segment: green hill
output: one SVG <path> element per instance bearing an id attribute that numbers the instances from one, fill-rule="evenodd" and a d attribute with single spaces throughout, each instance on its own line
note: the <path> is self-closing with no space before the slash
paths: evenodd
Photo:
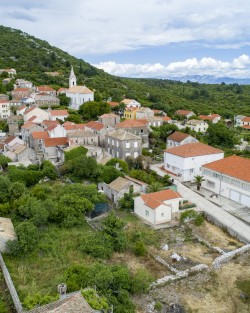
<path id="1" fill-rule="evenodd" d="M 47 84 L 57 86 L 67 86 L 70 68 L 73 64 L 79 85 L 84 83 L 89 87 L 95 90 L 95 95 L 97 100 L 107 99 L 111 96 L 113 101 L 119 101 L 124 97 L 138 99 L 142 104 L 165 110 L 170 116 L 177 109 L 192 109 L 197 113 L 208 114 L 214 112 L 218 113 L 225 117 L 231 117 L 235 114 L 241 114 L 250 115 L 250 86 L 242 86 L 237 84 L 227 85 L 223 84 L 215 85 L 209 85 L 189 82 L 185 83 L 159 79 L 132 79 L 116 77 L 108 74 L 103 71 L 92 66 L 83 60 L 75 58 L 62 50 L 52 46 L 47 42 L 36 38 L 21 31 L 6 27 L 0 25 L 0 41 L 1 45 L 0 54 L 0 68 L 16 68 L 18 78 L 24 78 L 29 80 L 36 84 Z M 62 73 L 62 76 L 49 76 L 44 72 L 54 72 L 54 71 Z"/>

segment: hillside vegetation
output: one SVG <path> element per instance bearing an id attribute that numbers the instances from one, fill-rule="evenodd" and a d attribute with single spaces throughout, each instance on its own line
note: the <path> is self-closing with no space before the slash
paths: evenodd
<path id="1" fill-rule="evenodd" d="M 175 81 L 158 79 L 132 79 L 117 77 L 108 74 L 103 71 L 92 66 L 81 59 L 78 59 L 59 49 L 50 45 L 48 42 L 38 39 L 23 32 L 22 31 L 0 26 L 0 40 L 1 44 L 0 55 L 0 68 L 15 68 L 19 78 L 24 78 L 29 80 L 36 84 L 47 84 L 55 86 L 67 86 L 70 66 L 73 65 L 77 76 L 79 85 L 84 83 L 89 87 L 95 90 L 95 97 L 97 101 L 109 99 L 111 96 L 113 101 L 120 101 L 123 97 L 139 100 L 142 104 L 165 110 L 169 115 L 173 114 L 176 109 L 192 109 L 197 113 L 208 114 L 214 112 L 221 114 L 225 118 L 233 117 L 233 115 L 239 114 L 250 115 L 250 86 L 234 84 L 230 85 L 223 84 L 209 85 L 189 82 L 185 83 Z M 54 71 L 62 73 L 62 75 L 53 77 L 44 73 Z"/>

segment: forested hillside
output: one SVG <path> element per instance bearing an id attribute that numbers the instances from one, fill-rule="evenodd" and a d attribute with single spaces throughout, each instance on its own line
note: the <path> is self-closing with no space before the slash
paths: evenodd
<path id="1" fill-rule="evenodd" d="M 0 41 L 1 45 L 0 54 L 0 68 L 16 68 L 19 78 L 25 78 L 37 84 L 47 84 L 55 86 L 67 86 L 70 67 L 73 64 L 78 80 L 78 84 L 85 84 L 89 87 L 95 90 L 95 94 L 96 100 L 106 100 L 111 96 L 113 101 L 119 101 L 124 97 L 137 99 L 144 105 L 152 106 L 156 108 L 165 110 L 170 115 L 177 109 L 192 109 L 197 113 L 208 114 L 214 112 L 221 114 L 225 118 L 232 117 L 237 114 L 250 115 L 250 85 L 241 86 L 237 84 L 227 85 L 223 83 L 219 84 L 209 85 L 189 82 L 185 83 L 168 80 L 156 79 L 132 79 L 116 77 L 108 74 L 94 67 L 82 60 L 76 58 L 44 41 L 28 35 L 20 30 L 16 30 L 2 26 L 0 26 Z M 62 75 L 54 77 L 44 73 L 54 71 L 62 73 Z"/>

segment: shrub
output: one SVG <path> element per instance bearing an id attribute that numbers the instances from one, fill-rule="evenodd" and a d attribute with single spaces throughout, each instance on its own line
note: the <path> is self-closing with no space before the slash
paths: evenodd
<path id="1" fill-rule="evenodd" d="M 99 296 L 95 290 L 91 288 L 92 289 L 86 289 L 81 292 L 83 296 L 90 306 L 94 309 L 100 311 L 109 309 L 108 299 L 102 296 Z"/>
<path id="2" fill-rule="evenodd" d="M 133 251 L 136 256 L 143 256 L 147 253 L 147 249 L 143 241 L 141 240 L 137 240 L 139 241 L 136 241 L 134 246 Z"/>

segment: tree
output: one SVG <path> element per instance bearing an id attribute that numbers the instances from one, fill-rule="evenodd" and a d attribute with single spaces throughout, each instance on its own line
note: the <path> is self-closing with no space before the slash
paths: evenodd
<path id="1" fill-rule="evenodd" d="M 11 199 L 17 199 L 21 197 L 22 195 L 26 194 L 27 190 L 27 189 L 23 183 L 21 182 L 15 182 L 11 184 L 9 188 L 9 192 L 10 192 Z"/>
<path id="2" fill-rule="evenodd" d="M 83 118 L 83 119 L 88 120 L 96 119 L 99 118 L 97 117 L 106 113 L 110 113 L 111 111 L 111 109 L 108 103 L 106 102 L 98 102 L 92 101 L 94 102 L 87 102 L 80 106 L 79 110 L 79 114 L 81 114 Z"/>
<path id="3" fill-rule="evenodd" d="M 196 185 L 197 185 L 197 190 L 200 190 L 201 184 L 201 183 L 205 181 L 206 180 L 202 177 L 204 176 L 196 175 L 198 176 L 194 176 Z"/>
<path id="4" fill-rule="evenodd" d="M 8 168 L 8 163 L 13 161 L 9 158 L 3 155 L 0 155 L 0 167 L 4 170 L 6 170 L 7 166 Z"/>
<path id="5" fill-rule="evenodd" d="M 10 186 L 10 181 L 8 177 L 1 175 L 0 176 L 0 203 L 5 203 L 9 200 L 10 194 L 9 190 Z"/>
<path id="6" fill-rule="evenodd" d="M 162 183 L 158 182 L 153 182 L 152 184 L 147 187 L 147 193 L 157 192 L 162 190 L 164 189 L 164 185 L 163 187 Z"/>
<path id="7" fill-rule="evenodd" d="M 120 169 L 123 173 L 128 174 L 128 165 L 125 161 L 118 158 L 113 158 L 107 162 L 106 165 L 112 166 L 116 166 L 117 163 Z"/>
<path id="8" fill-rule="evenodd" d="M 27 222 L 21 222 L 15 229 L 18 239 L 18 244 L 22 253 L 25 254 L 34 250 L 37 245 L 38 240 L 39 236 L 39 232 L 37 228 L 33 223 L 29 222 L 25 221 Z"/>
<path id="9" fill-rule="evenodd" d="M 120 199 L 119 199 L 118 203 L 118 207 L 121 209 L 128 210 L 132 211 L 134 207 L 134 192 L 132 184 L 129 188 L 129 192 L 128 193 L 124 193 L 124 196 Z"/>
<path id="10" fill-rule="evenodd" d="M 111 183 L 112 181 L 121 176 L 123 177 L 124 175 L 123 173 L 114 167 L 112 166 L 105 165 L 101 167 L 101 180 L 105 182 L 107 184 Z"/>
<path id="11" fill-rule="evenodd" d="M 71 99 L 64 94 L 60 94 L 58 97 L 60 101 L 60 105 L 63 106 L 68 107 L 70 103 Z"/>
<path id="12" fill-rule="evenodd" d="M 207 131 L 208 134 L 207 139 L 208 144 L 219 146 L 223 148 L 230 148 L 234 147 L 234 139 L 235 131 L 236 130 L 227 128 L 225 124 L 221 122 L 214 124 L 210 124 Z"/>
<path id="13" fill-rule="evenodd" d="M 55 180 L 58 176 L 57 172 L 54 165 L 50 162 L 50 161 L 46 160 L 42 162 L 41 167 L 44 177 L 47 177 L 53 180 Z"/>

